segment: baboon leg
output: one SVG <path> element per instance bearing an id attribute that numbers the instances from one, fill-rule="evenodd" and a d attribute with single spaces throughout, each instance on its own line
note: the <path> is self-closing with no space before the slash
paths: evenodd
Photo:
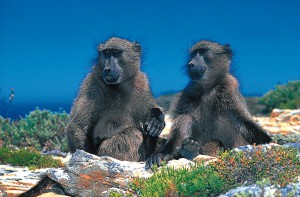
<path id="1" fill-rule="evenodd" d="M 108 155 L 108 156 L 112 155 L 120 160 L 133 161 L 140 161 L 144 159 L 144 155 L 141 155 L 144 151 L 143 137 L 141 131 L 140 131 L 136 128 L 127 128 L 121 132 L 102 142 L 98 150 L 98 151 L 97 155 L 101 156 Z"/>

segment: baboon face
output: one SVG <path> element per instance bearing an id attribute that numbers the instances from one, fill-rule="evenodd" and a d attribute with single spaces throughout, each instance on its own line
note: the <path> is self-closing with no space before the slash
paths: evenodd
<path id="1" fill-rule="evenodd" d="M 187 71 L 190 78 L 194 81 L 200 81 L 210 79 L 218 76 L 223 73 L 227 73 L 229 66 L 232 52 L 229 45 L 224 45 L 224 46 L 208 41 L 200 41 L 191 48 L 189 52 L 190 56 L 189 60 L 187 64 Z"/>
<path id="2" fill-rule="evenodd" d="M 120 65 L 119 60 L 118 60 L 122 52 L 121 50 L 117 49 L 107 49 L 103 51 L 102 51 L 105 62 L 105 66 L 103 70 L 102 75 L 104 82 L 108 84 L 115 84 L 119 82 L 120 80 L 120 74 L 121 74 L 123 69 L 122 68 Z"/>
<path id="3" fill-rule="evenodd" d="M 118 38 L 112 38 L 108 40 L 103 44 L 100 44 L 98 48 L 98 62 L 101 70 L 102 78 L 105 83 L 109 85 L 114 84 L 118 84 L 130 77 L 134 76 L 139 69 L 140 65 L 141 47 L 138 42 L 130 42 L 126 40 Z"/>

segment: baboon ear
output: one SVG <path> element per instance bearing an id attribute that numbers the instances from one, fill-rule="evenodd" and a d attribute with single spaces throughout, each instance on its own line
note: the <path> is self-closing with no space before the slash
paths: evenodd
<path id="1" fill-rule="evenodd" d="M 233 53 L 230 45 L 229 44 L 225 44 L 224 46 L 223 44 L 223 48 L 225 52 L 229 57 L 230 59 L 232 57 Z"/>
<path id="2" fill-rule="evenodd" d="M 133 44 L 134 48 L 139 52 L 142 52 L 142 49 L 140 43 L 136 41 L 134 41 Z"/>
<path id="3" fill-rule="evenodd" d="M 226 50 L 224 51 L 231 50 L 231 48 L 230 44 L 227 44 L 223 45 L 223 49 Z"/>

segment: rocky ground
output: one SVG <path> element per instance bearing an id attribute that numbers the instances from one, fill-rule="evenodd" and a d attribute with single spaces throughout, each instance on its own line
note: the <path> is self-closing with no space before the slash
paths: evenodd
<path id="1" fill-rule="evenodd" d="M 276 140 L 280 143 L 291 142 L 300 142 L 300 109 L 296 110 L 284 110 L 274 109 L 270 115 L 270 117 L 254 117 L 254 118 L 264 129 L 268 131 L 268 132 L 272 138 L 272 139 Z"/>
<path id="2" fill-rule="evenodd" d="M 21 193 L 27 190 L 38 182 L 39 178 L 40 175 L 45 173 L 49 168 L 40 169 L 34 170 L 30 170 L 26 167 L 15 167 L 8 165 L 0 165 L 0 197 L 2 196 L 6 196 L 11 197 L 16 196 Z M 65 158 L 57 158 L 65 162 L 69 159 L 71 155 L 69 155 Z"/>
<path id="3" fill-rule="evenodd" d="M 300 142 L 300 110 L 280 110 L 274 109 L 270 116 L 271 117 L 253 117 L 257 122 L 265 128 L 275 141 L 280 144 L 284 144 L 287 142 Z M 28 168 L 18 167 L 13 167 L 6 165 L 0 165 L 0 196 L 15 196 L 20 193 L 27 190 L 38 181 L 39 175 L 45 172 L 48 169 L 43 169 L 32 171 L 28 170 Z M 165 130 L 163 131 L 162 135 L 167 135 L 171 125 L 171 123 L 167 120 L 167 125 Z M 48 196 L 60 196 L 58 195 L 48 194 L 44 194 L 43 197 Z M 65 159 L 66 162 L 69 159 Z"/>

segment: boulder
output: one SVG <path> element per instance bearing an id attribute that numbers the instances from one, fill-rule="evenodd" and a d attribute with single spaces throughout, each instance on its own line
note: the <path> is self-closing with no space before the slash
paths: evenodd
<path id="1" fill-rule="evenodd" d="M 296 183 L 293 183 L 289 184 L 285 187 L 281 188 L 279 187 L 280 186 L 267 184 L 263 185 L 254 184 L 249 186 L 243 186 L 233 189 L 230 190 L 224 194 L 223 194 L 218 197 L 234 197 L 241 196 L 262 197 L 267 197 L 280 196 L 285 197 L 294 196 L 292 197 L 300 196 L 300 182 Z"/>
<path id="2" fill-rule="evenodd" d="M 80 197 L 101 196 L 106 196 L 108 195 L 106 191 L 110 191 L 110 188 L 116 188 L 124 190 L 128 193 L 130 192 L 129 184 L 132 178 L 136 177 L 143 178 L 147 178 L 153 175 L 152 170 L 145 170 L 145 162 L 136 162 L 122 161 L 106 156 L 99 157 L 88 153 L 81 150 L 77 150 L 66 164 L 64 168 L 54 169 L 49 169 L 46 173 L 48 177 L 57 182 L 63 187 L 68 194 Z M 183 167 L 187 167 L 193 164 L 193 162 L 186 159 L 181 159 L 177 160 L 173 160 L 166 165 L 176 168 Z"/>

